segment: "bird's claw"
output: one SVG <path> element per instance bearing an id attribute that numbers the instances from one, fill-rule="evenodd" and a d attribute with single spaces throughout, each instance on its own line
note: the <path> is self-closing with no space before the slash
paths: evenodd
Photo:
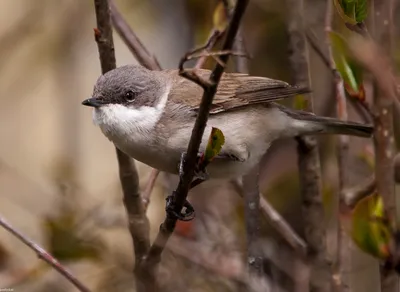
<path id="1" fill-rule="evenodd" d="M 173 198 L 175 194 L 175 191 L 174 193 L 166 198 L 166 210 L 167 216 L 171 217 L 181 221 L 190 221 L 194 219 L 195 215 L 195 211 L 192 205 L 186 200 L 185 201 L 183 205 L 183 210 L 178 213 L 176 210 L 175 204 L 173 200 Z"/>

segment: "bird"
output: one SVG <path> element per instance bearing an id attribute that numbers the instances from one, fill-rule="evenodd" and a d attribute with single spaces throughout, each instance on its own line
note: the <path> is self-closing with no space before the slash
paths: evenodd
<path id="1" fill-rule="evenodd" d="M 157 71 L 150 70 L 140 65 L 124 65 L 101 75 L 95 83 L 92 96 L 82 102 L 83 105 L 93 107 L 93 121 L 116 147 L 129 156 L 158 170 L 178 175 L 182 153 L 186 151 L 199 108 L 204 89 L 197 84 L 179 75 L 179 70 L 172 69 Z M 305 135 L 328 134 L 348 135 L 362 137 L 372 137 L 373 126 L 327 117 L 318 116 L 309 112 L 291 109 L 275 102 L 278 100 L 309 92 L 308 88 L 290 85 L 283 81 L 270 78 L 239 73 L 223 73 L 209 113 L 209 117 L 199 150 L 202 154 L 207 146 L 208 137 L 213 127 L 220 129 L 224 134 L 225 142 L 220 152 L 207 167 L 207 173 L 210 179 L 226 178 L 231 179 L 242 176 L 256 166 L 275 140 Z M 196 74 L 205 79 L 209 78 L 211 71 L 204 69 L 196 69 Z"/>

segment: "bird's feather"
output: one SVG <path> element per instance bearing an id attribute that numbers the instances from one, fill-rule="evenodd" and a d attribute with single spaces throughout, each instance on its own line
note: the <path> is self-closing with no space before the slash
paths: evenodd
<path id="1" fill-rule="evenodd" d="M 292 96 L 298 94 L 306 93 L 310 91 L 308 88 L 292 86 L 283 81 L 262 77 L 250 76 L 246 74 L 234 73 L 224 73 L 221 78 L 210 112 L 210 114 L 215 114 L 248 105 L 266 103 Z M 177 70 L 167 70 L 163 72 L 169 73 L 169 77 L 174 79 L 174 86 L 172 87 L 168 98 L 169 102 L 176 103 L 184 105 L 192 110 L 197 111 L 199 107 L 203 93 L 203 89 L 198 85 L 180 76 Z M 208 79 L 212 71 L 203 69 L 199 69 L 194 72 L 204 79 Z"/>

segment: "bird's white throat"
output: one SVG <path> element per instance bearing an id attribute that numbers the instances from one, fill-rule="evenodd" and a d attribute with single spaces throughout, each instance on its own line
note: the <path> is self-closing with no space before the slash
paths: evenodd
<path id="1" fill-rule="evenodd" d="M 170 87 L 166 87 L 164 93 L 155 106 L 141 106 L 137 108 L 126 106 L 119 104 L 111 104 L 93 109 L 93 120 L 96 125 L 98 125 L 107 136 L 112 135 L 135 135 L 135 133 L 149 133 L 154 128 L 161 117 L 168 99 Z"/>

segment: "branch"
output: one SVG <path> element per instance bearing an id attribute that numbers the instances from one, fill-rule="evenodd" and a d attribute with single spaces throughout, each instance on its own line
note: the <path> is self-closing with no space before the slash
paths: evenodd
<path id="1" fill-rule="evenodd" d="M 161 66 L 160 66 L 158 61 L 155 57 L 151 55 L 141 41 L 132 30 L 121 14 L 118 10 L 113 0 L 109 0 L 111 19 L 113 25 L 118 33 L 129 49 L 141 65 L 151 70 L 161 70 Z"/>
<path id="2" fill-rule="evenodd" d="M 293 249 L 297 252 L 300 257 L 306 257 L 308 252 L 308 248 L 306 243 L 291 227 L 286 221 L 261 194 L 259 194 L 260 200 L 259 207 L 263 216 L 270 224 L 274 228 L 276 232 L 280 234 Z M 231 182 L 237 193 L 243 198 L 243 192 L 242 183 L 238 180 L 232 180 Z"/>
<path id="3" fill-rule="evenodd" d="M 222 32 L 216 29 L 213 29 L 211 32 L 206 44 L 204 51 L 207 51 L 213 48 L 217 42 L 224 34 L 224 32 Z M 207 56 L 203 55 L 205 56 L 200 57 L 197 62 L 195 66 L 195 69 L 199 69 L 203 67 L 205 62 L 207 58 Z"/>
<path id="4" fill-rule="evenodd" d="M 140 263 L 147 253 L 150 247 L 149 232 L 149 224 L 148 219 L 145 214 L 145 209 L 139 191 L 139 179 L 137 170 L 134 161 L 128 156 L 116 148 L 116 152 L 119 170 L 119 175 L 123 192 L 123 202 L 127 212 L 128 218 L 129 230 L 132 238 L 133 248 L 135 255 L 135 267 L 138 268 Z M 116 64 L 110 17 L 109 5 L 107 0 L 94 0 L 97 23 L 97 28 L 95 28 L 95 39 L 97 43 L 102 71 L 103 74 L 116 68 Z M 138 290 L 140 291 L 140 281 L 141 277 L 137 277 Z M 138 273 L 140 269 L 135 269 Z M 154 282 L 149 284 L 154 284 Z"/>
<path id="5" fill-rule="evenodd" d="M 372 194 L 376 189 L 376 181 L 374 176 L 371 176 L 371 177 L 361 184 L 351 188 L 343 189 L 342 192 L 341 196 L 343 197 L 345 205 L 350 208 L 354 208 L 357 203 L 363 198 L 367 196 Z"/>
<path id="6" fill-rule="evenodd" d="M 0 225 L 9 232 L 30 248 L 36 253 L 38 257 L 50 265 L 62 275 L 70 282 L 80 291 L 86 292 L 90 292 L 90 290 L 64 267 L 61 264 L 61 263 L 45 250 L 37 244 L 25 236 L 20 232 L 10 225 L 6 220 L 6 219 L 0 216 Z"/>
<path id="7" fill-rule="evenodd" d="M 330 274 L 329 264 L 327 261 L 327 254 L 326 237 L 324 223 L 324 211 L 322 203 L 321 178 L 321 170 L 317 143 L 315 137 L 298 137 L 298 163 L 300 175 L 300 179 L 305 238 L 311 252 L 311 275 L 310 277 L 311 285 L 315 287 L 315 291 L 330 291 L 330 279 L 328 275 Z M 309 64 L 309 54 L 305 35 L 304 14 L 304 0 L 291 0 L 287 2 L 290 8 L 289 33 L 291 47 L 292 49 L 290 59 L 293 70 L 293 74 L 296 85 L 311 88 L 311 82 Z M 312 99 L 311 95 L 305 109 L 312 112 L 313 108 Z M 323 278 L 319 274 L 323 272 Z"/>
<path id="8" fill-rule="evenodd" d="M 175 213 L 181 213 L 185 201 L 194 175 L 194 169 L 196 164 L 196 160 L 199 148 L 208 118 L 210 108 L 220 79 L 225 68 L 219 64 L 217 64 L 210 77 L 209 83 L 204 91 L 199 110 L 186 153 L 186 158 L 182 163 L 182 168 L 183 172 L 176 190 L 175 190 L 172 202 Z M 174 230 L 178 218 L 169 216 L 167 212 L 166 218 L 160 227 L 160 230 L 149 252 L 146 260 L 146 264 L 153 266 L 159 262 L 161 254 L 169 238 Z M 232 19 L 229 26 L 225 42 L 223 46 L 223 50 L 231 50 L 235 36 L 239 27 L 240 22 L 249 0 L 238 0 L 236 4 Z M 220 59 L 225 63 L 227 63 L 229 56 L 224 54 Z"/>
<path id="9" fill-rule="evenodd" d="M 322 49 L 318 44 L 319 42 L 315 34 L 311 29 L 307 29 L 306 34 L 307 41 L 320 58 L 324 64 L 325 64 L 332 74 L 333 78 L 336 79 L 340 78 L 338 71 L 333 67 L 333 69 L 331 65 L 332 61 L 332 56 L 326 56 Z M 344 95 L 347 99 L 353 106 L 353 107 L 357 112 L 364 122 L 368 123 L 372 123 L 372 119 L 373 115 L 369 106 L 366 101 L 362 101 L 345 94 Z M 329 38 L 327 38 L 327 42 L 329 43 Z M 330 31 L 330 27 L 329 28 Z"/>
<path id="10" fill-rule="evenodd" d="M 263 264 L 263 257 L 259 247 L 261 225 L 260 214 L 260 202 L 259 179 L 259 163 L 255 167 L 242 177 L 243 186 L 243 191 L 245 220 L 247 244 L 247 261 L 249 272 L 260 277 L 264 275 Z M 236 56 L 235 61 L 236 72 L 249 74 L 248 63 L 248 59 Z M 240 52 L 245 52 L 245 47 L 241 28 L 238 30 L 234 45 L 234 50 Z"/>
<path id="11" fill-rule="evenodd" d="M 339 189 L 336 195 L 337 199 L 337 214 L 336 247 L 336 253 L 335 262 L 333 266 L 334 272 L 332 284 L 333 286 L 333 291 L 347 292 L 351 290 L 351 282 L 348 275 L 348 271 L 351 270 L 351 240 L 344 228 L 340 219 L 340 215 L 345 206 L 346 197 L 343 196 L 343 191 L 350 183 L 349 160 L 350 156 L 349 149 L 349 137 L 347 136 L 341 135 L 337 137 L 336 143 L 338 171 Z M 325 25 L 326 41 L 329 53 L 329 65 L 332 72 L 335 72 L 333 80 L 335 86 L 336 108 L 337 118 L 344 121 L 348 121 L 348 113 L 343 80 L 338 72 L 333 58 L 332 45 L 330 41 L 329 33 L 332 31 L 331 26 L 333 19 L 333 4 L 331 0 L 327 0 L 327 8 L 325 20 Z"/>

